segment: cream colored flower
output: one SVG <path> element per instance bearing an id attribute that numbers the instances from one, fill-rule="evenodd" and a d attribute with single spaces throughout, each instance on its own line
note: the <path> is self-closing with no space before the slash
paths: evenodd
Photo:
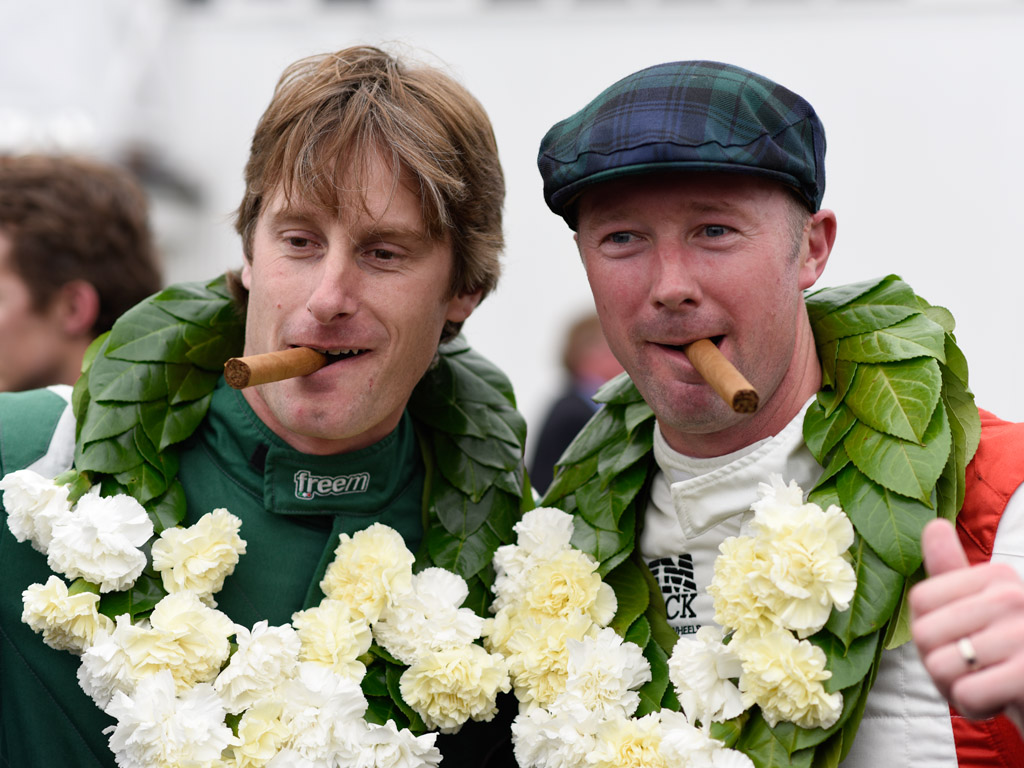
<path id="1" fill-rule="evenodd" d="M 381 725 L 369 724 L 360 746 L 361 753 L 357 762 L 351 768 L 431 768 L 440 764 L 442 756 L 439 749 L 434 745 L 437 737 L 437 733 L 430 733 L 417 736 L 407 729 L 399 730 L 392 719 Z"/>
<path id="2" fill-rule="evenodd" d="M 832 506 L 824 512 L 817 504 L 802 502 L 802 491 L 794 481 L 785 487 L 778 476 L 773 476 L 771 485 L 761 484 L 760 489 L 761 499 L 752 505 L 755 515 L 752 528 L 758 539 L 768 551 L 771 565 L 768 577 L 776 588 L 766 599 L 770 609 L 778 618 L 780 625 L 795 631 L 802 637 L 815 633 L 824 626 L 833 607 L 841 611 L 848 607 L 856 587 L 856 577 L 846 552 L 855 540 L 852 524 L 839 507 Z"/>
<path id="3" fill-rule="evenodd" d="M 395 530 L 377 522 L 351 536 L 342 533 L 333 561 L 328 568 L 320 585 L 326 597 L 347 603 L 372 623 L 378 619 L 383 609 L 392 602 L 395 596 L 411 589 L 413 556 L 406 547 L 402 538 Z"/>
<path id="4" fill-rule="evenodd" d="M 98 586 L 101 593 L 124 590 L 132 586 L 146 565 L 146 556 L 140 549 L 153 535 L 153 524 L 142 505 L 133 497 L 125 495 L 103 497 L 90 493 L 80 499 L 70 514 L 55 521 L 48 551 L 48 563 L 53 570 L 71 579 L 81 578 Z"/>
<path id="5" fill-rule="evenodd" d="M 339 600 L 324 599 L 318 606 L 293 614 L 292 622 L 301 644 L 300 659 L 327 667 L 340 676 L 359 682 L 365 673 L 365 667 L 357 658 L 369 650 L 372 640 L 372 636 L 369 624 L 357 611 L 352 611 L 349 605 Z"/>
<path id="6" fill-rule="evenodd" d="M 752 537 L 742 536 L 728 538 L 720 544 L 720 555 L 715 559 L 713 579 L 707 590 L 712 597 L 715 611 L 714 620 L 720 625 L 735 631 L 738 637 L 757 636 L 774 631 L 777 627 L 774 614 L 769 610 L 767 598 L 775 589 L 769 577 L 772 564 L 764 548 Z"/>
<path id="7" fill-rule="evenodd" d="M 568 678 L 569 640 L 581 640 L 599 629 L 589 617 L 580 612 L 566 619 L 555 617 L 521 617 L 501 649 L 506 658 L 515 693 L 524 711 L 535 706 L 548 707 L 565 691 Z"/>
<path id="8" fill-rule="evenodd" d="M 51 575 L 45 585 L 36 584 L 29 587 L 23 592 L 23 609 L 22 620 L 35 631 L 42 634 L 44 643 L 55 649 L 68 651 L 79 655 L 90 646 L 98 632 L 113 632 L 114 624 L 110 618 L 98 613 L 99 594 L 87 591 L 70 594 L 67 585 L 57 576 Z"/>
<path id="9" fill-rule="evenodd" d="M 594 713 L 588 713 L 581 719 L 568 714 L 562 714 L 556 717 L 549 710 L 537 707 L 518 715 L 511 724 L 512 738 L 516 763 L 523 768 L 567 768 L 587 765 L 587 758 L 593 753 L 596 742 L 596 734 L 602 726 L 602 720 Z"/>
<path id="10" fill-rule="evenodd" d="M 158 602 L 149 619 L 149 627 L 144 624 L 129 627 L 118 624 L 117 632 L 124 634 L 123 647 L 130 659 L 137 680 L 163 668 L 171 671 L 180 692 L 197 683 L 213 681 L 230 653 L 229 637 L 236 632 L 235 626 L 226 615 L 203 604 L 196 595 L 190 592 L 182 592 L 166 596 Z"/>
<path id="11" fill-rule="evenodd" d="M 283 705 L 280 701 L 259 701 L 245 711 L 238 724 L 237 735 L 240 743 L 233 747 L 230 753 L 231 757 L 226 760 L 226 765 L 236 768 L 263 768 L 279 751 L 291 735 L 281 720 Z"/>
<path id="12" fill-rule="evenodd" d="M 663 709 L 659 714 L 662 735 L 660 750 L 668 765 L 676 768 L 754 768 L 753 762 L 743 753 L 725 747 L 723 743 L 713 738 L 690 723 L 684 714 Z"/>
<path id="13" fill-rule="evenodd" d="M 662 733 L 660 720 L 656 713 L 637 719 L 628 719 L 622 718 L 608 721 L 598 733 L 594 751 L 588 758 L 588 765 L 598 768 L 668 768 L 668 764 L 661 752 Z"/>
<path id="14" fill-rule="evenodd" d="M 527 587 L 522 597 L 522 609 L 539 616 L 568 617 L 578 612 L 586 613 L 598 626 L 606 626 L 613 618 L 616 608 L 616 598 L 610 586 L 603 583 L 597 571 L 598 563 L 588 554 L 576 549 L 567 549 L 559 552 L 552 558 L 540 564 L 529 572 Z"/>
<path id="15" fill-rule="evenodd" d="M 6 474 L 0 481 L 0 490 L 4 491 L 3 504 L 7 514 L 7 525 L 18 542 L 29 541 L 34 549 L 45 554 L 52 539 L 52 529 L 55 522 L 71 515 L 71 505 L 68 499 L 69 489 L 66 485 L 57 485 L 51 480 L 31 470 L 20 470 Z"/>
<path id="16" fill-rule="evenodd" d="M 496 596 L 490 609 L 496 613 L 506 606 L 519 602 L 526 587 L 526 575 L 540 563 L 550 560 L 563 550 L 569 549 L 574 526 L 572 516 L 560 510 L 552 508 L 537 508 L 526 513 L 514 527 L 517 534 L 517 544 L 498 547 L 492 562 L 497 574 L 492 590 Z"/>
<path id="17" fill-rule="evenodd" d="M 186 590 L 195 591 L 211 608 L 217 605 L 212 595 L 223 587 L 224 579 L 232 573 L 247 545 L 238 534 L 242 521 L 224 509 L 218 509 L 201 517 L 194 525 L 185 528 L 177 527 L 165 529 L 152 546 L 153 567 L 160 572 L 164 588 L 170 593 Z"/>
<path id="18" fill-rule="evenodd" d="M 77 672 L 78 684 L 100 709 L 105 710 L 114 694 L 120 692 L 130 694 L 135 690 L 136 674 L 132 661 L 125 649 L 125 645 L 134 629 L 127 614 L 116 617 L 114 631 L 97 633 L 91 646 L 84 651 Z"/>
<path id="19" fill-rule="evenodd" d="M 501 656 L 489 653 L 479 645 L 469 645 L 428 653 L 404 671 L 400 679 L 400 690 L 402 697 L 423 719 L 428 728 L 437 728 L 443 733 L 457 732 L 467 720 L 486 721 L 492 719 L 497 710 L 496 701 L 497 693 L 510 691 L 508 671 Z"/>
<path id="20" fill-rule="evenodd" d="M 273 765 L 294 766 L 314 765 L 318 766 L 351 765 L 355 763 L 360 752 L 360 744 L 366 730 L 365 715 L 367 703 L 358 682 L 343 677 L 320 665 L 303 662 L 297 675 L 282 687 L 284 706 L 282 718 L 291 735 L 283 755 L 290 755 L 295 762 L 282 758 Z"/>
<path id="21" fill-rule="evenodd" d="M 798 640 L 789 632 L 779 630 L 758 638 L 748 638 L 733 642 L 742 661 L 743 673 L 740 677 L 739 684 L 745 706 L 758 704 L 767 723 L 773 726 L 782 721 L 791 722 L 803 728 L 828 728 L 835 723 L 842 711 L 843 702 L 841 693 L 826 693 L 823 682 L 831 677 L 831 672 L 825 669 L 826 659 L 824 652 L 806 640 Z"/>
<path id="22" fill-rule="evenodd" d="M 745 710 L 740 692 L 733 679 L 739 678 L 742 671 L 741 663 L 731 647 L 723 644 L 724 635 L 720 627 L 704 626 L 699 629 L 695 635 L 682 637 L 678 640 L 668 661 L 669 677 L 674 686 L 681 705 L 689 719 L 708 726 L 712 722 L 721 722 L 737 716 Z"/>

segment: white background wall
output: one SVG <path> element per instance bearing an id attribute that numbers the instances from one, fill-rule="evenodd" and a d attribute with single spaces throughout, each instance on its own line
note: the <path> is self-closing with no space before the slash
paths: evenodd
<path id="1" fill-rule="evenodd" d="M 203 279 L 240 263 L 240 251 L 229 221 L 241 194 L 241 174 L 252 130 L 284 65 L 299 57 L 363 42 L 401 44 L 441 59 L 480 98 L 493 119 L 507 177 L 506 250 L 503 282 L 466 325 L 470 341 L 509 372 L 528 420 L 536 424 L 560 379 L 557 361 L 563 326 L 592 304 L 568 229 L 544 207 L 535 159 L 539 139 L 551 124 L 579 108 L 612 81 L 644 66 L 675 59 L 704 58 L 728 61 L 761 72 L 800 93 L 815 105 L 826 126 L 828 182 L 824 203 L 839 215 L 839 239 L 821 284 L 830 285 L 898 272 L 931 302 L 949 307 L 958 319 L 958 338 L 971 363 L 973 387 L 980 403 L 1009 419 L 1024 420 L 1021 293 L 1024 226 L 1024 0 L 576 0 L 388 0 L 367 4 L 305 0 L 217 0 L 186 4 L 148 0 L 40 0 L 34 3 L 0 0 L 0 144 L 28 137 L 40 143 L 59 131 L 109 155 L 127 140 L 145 140 L 165 154 L 173 168 L 200 183 L 207 203 L 201 213 L 161 212 L 170 280 Z"/>

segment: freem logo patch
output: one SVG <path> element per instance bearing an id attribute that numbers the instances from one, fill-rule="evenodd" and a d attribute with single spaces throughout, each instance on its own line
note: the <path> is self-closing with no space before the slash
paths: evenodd
<path id="1" fill-rule="evenodd" d="M 307 500 L 313 499 L 319 496 L 336 496 L 367 491 L 369 487 L 370 475 L 367 471 L 348 475 L 330 476 L 320 476 L 312 474 L 306 470 L 300 470 L 294 475 L 295 487 L 295 496 L 300 499 Z"/>

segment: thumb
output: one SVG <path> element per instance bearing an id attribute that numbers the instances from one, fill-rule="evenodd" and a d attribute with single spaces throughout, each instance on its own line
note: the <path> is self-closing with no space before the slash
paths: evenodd
<path id="1" fill-rule="evenodd" d="M 925 527 L 922 534 L 922 551 L 926 570 L 930 577 L 970 566 L 969 562 L 957 536 L 954 526 L 948 521 L 944 519 L 936 519 L 928 523 Z"/>

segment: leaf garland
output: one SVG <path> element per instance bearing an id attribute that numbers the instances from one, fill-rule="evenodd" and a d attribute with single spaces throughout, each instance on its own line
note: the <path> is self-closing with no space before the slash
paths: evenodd
<path id="1" fill-rule="evenodd" d="M 77 421 L 74 469 L 106 494 L 126 493 L 140 500 L 153 520 L 157 534 L 185 520 L 185 494 L 178 477 L 177 445 L 192 435 L 204 418 L 227 359 L 242 352 L 245 323 L 229 293 L 225 275 L 212 281 L 174 285 L 132 308 L 90 346 L 71 400 Z M 512 387 L 505 375 L 459 338 L 441 347 L 436 363 L 417 384 L 409 404 L 426 467 L 423 513 L 424 539 L 415 570 L 436 564 L 464 577 L 471 593 L 465 604 L 486 618 L 494 572 L 491 562 L 496 547 L 514 541 L 513 525 L 533 503 L 523 464 L 526 424 L 516 408 Z M 403 666 L 374 643 L 370 651 L 363 686 L 369 704 L 366 719 L 380 724 L 392 718 L 398 727 L 424 732 L 424 723 L 401 698 L 397 682 Z M 103 597 L 100 608 L 106 614 L 130 613 L 133 619 L 145 616 L 165 593 L 157 575 L 148 569 L 130 591 Z"/>
<path id="2" fill-rule="evenodd" d="M 729 722 L 712 724 L 712 734 L 727 744 L 745 752 L 759 768 L 796 765 L 837 766 L 853 743 L 883 648 L 893 648 L 909 640 L 903 605 L 907 584 L 921 574 L 920 533 L 926 522 L 939 515 L 952 519 L 963 503 L 965 470 L 980 440 L 980 419 L 967 383 L 967 364 L 954 339 L 954 320 L 947 310 L 929 305 L 895 274 L 880 279 L 807 293 L 805 298 L 822 367 L 823 384 L 803 423 L 805 443 L 825 470 L 808 499 L 824 507 L 836 503 L 846 511 L 857 532 L 851 554 L 857 578 L 857 590 L 847 611 L 833 612 L 824 628 L 809 639 L 827 652 L 831 689 L 844 693 L 844 713 L 832 729 L 802 729 L 785 722 L 770 728 L 756 709 Z M 577 517 L 573 545 L 600 560 L 602 577 L 614 588 L 620 605 L 611 626 L 644 647 L 648 659 L 669 653 L 678 636 L 668 623 L 661 593 L 635 545 L 656 463 L 651 459 L 655 418 L 625 373 L 603 387 L 594 399 L 604 404 L 561 457 L 559 470 L 541 505 L 559 507 Z M 653 680 L 640 690 L 644 709 L 679 708 L 671 690 Z"/>

